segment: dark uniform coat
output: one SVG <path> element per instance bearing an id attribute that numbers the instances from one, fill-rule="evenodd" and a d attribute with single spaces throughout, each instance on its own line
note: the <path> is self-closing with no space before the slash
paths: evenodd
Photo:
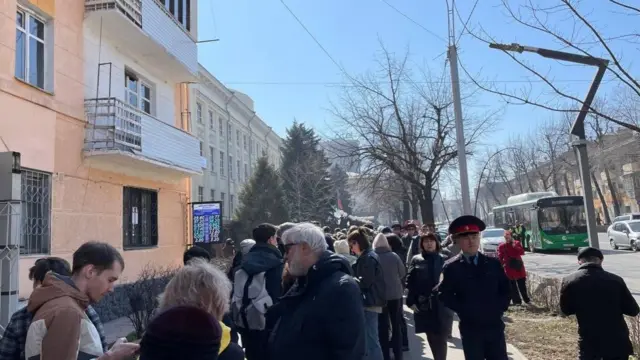
<path id="1" fill-rule="evenodd" d="M 406 305 L 410 307 L 416 306 L 418 310 L 414 312 L 415 332 L 420 333 L 444 334 L 448 329 L 448 324 L 453 315 L 449 309 L 445 308 L 441 301 L 432 295 L 438 294 L 434 290 L 439 283 L 445 261 L 445 257 L 438 253 L 430 253 L 422 252 L 422 254 L 414 256 L 410 263 L 407 278 L 407 292 Z"/>
<path id="2" fill-rule="evenodd" d="M 588 263 L 580 266 L 578 271 L 564 278 L 562 283 L 560 303 L 561 309 L 565 315 L 576 315 L 579 327 L 579 335 L 580 359 L 625 358 L 634 353 L 629 337 L 629 331 L 623 315 L 636 316 L 640 313 L 640 308 L 621 277 L 603 270 L 600 265 Z"/>
<path id="3" fill-rule="evenodd" d="M 487 257 L 478 252 L 475 263 L 470 263 L 462 254 L 455 256 L 446 262 L 443 271 L 443 279 L 438 288 L 442 300 L 445 306 L 457 313 L 460 320 L 459 326 L 466 360 L 472 360 L 488 359 L 495 360 L 507 360 L 506 346 L 502 316 L 508 308 L 511 299 L 510 294 L 510 283 L 498 259 Z"/>

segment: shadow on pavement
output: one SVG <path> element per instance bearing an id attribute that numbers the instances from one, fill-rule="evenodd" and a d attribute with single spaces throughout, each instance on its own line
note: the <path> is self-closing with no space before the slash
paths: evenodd
<path id="1" fill-rule="evenodd" d="M 408 338 L 410 351 L 404 353 L 403 360 L 432 360 L 431 353 L 425 334 L 415 334 L 415 327 L 413 319 L 413 313 L 405 308 L 403 311 L 407 324 Z M 452 339 L 448 340 L 448 346 L 449 350 L 458 349 L 459 352 L 462 348 L 461 339 L 454 336 Z"/>

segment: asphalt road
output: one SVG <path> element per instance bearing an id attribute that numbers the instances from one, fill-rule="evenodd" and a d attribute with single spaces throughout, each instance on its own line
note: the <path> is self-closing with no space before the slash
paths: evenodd
<path id="1" fill-rule="evenodd" d="M 638 302 L 640 302 L 640 252 L 633 252 L 629 250 L 612 250 L 606 237 L 606 233 L 600 233 L 599 238 L 600 248 L 603 252 L 605 256 L 603 266 L 606 270 L 623 277 L 630 290 Z M 549 276 L 562 277 L 576 270 L 578 266 L 575 253 L 526 253 L 524 259 L 527 270 L 545 276 Z"/>

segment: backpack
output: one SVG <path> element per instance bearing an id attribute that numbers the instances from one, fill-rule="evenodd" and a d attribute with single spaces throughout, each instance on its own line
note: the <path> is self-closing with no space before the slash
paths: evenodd
<path id="1" fill-rule="evenodd" d="M 267 311 L 273 304 L 273 300 L 267 291 L 266 286 L 265 272 L 249 275 L 244 269 L 240 268 L 235 272 L 233 292 L 231 303 L 231 313 L 234 323 L 240 328 L 248 330 L 264 330 L 266 326 L 265 315 Z"/>

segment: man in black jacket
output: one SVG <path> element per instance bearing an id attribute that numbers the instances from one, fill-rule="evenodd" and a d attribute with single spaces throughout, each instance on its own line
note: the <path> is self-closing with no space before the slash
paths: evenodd
<path id="1" fill-rule="evenodd" d="M 364 314 L 359 287 L 354 278 L 349 275 L 350 271 L 348 262 L 342 257 L 327 251 L 327 245 L 321 229 L 309 223 L 301 223 L 285 232 L 282 239 L 286 250 L 286 260 L 289 270 L 293 276 L 297 277 L 297 281 L 281 300 L 268 311 L 268 318 L 275 322 L 268 346 L 269 359 L 278 360 L 348 360 L 363 359 L 365 352 Z"/>
<path id="2" fill-rule="evenodd" d="M 633 354 L 633 348 L 629 338 L 629 331 L 623 315 L 636 316 L 640 313 L 640 308 L 621 277 L 602 269 L 603 255 L 600 250 L 589 247 L 580 250 L 578 254 L 578 260 L 580 264 L 579 270 L 564 278 L 562 282 L 560 304 L 562 312 L 566 315 L 576 315 L 579 327 L 579 359 L 583 360 L 602 359 L 606 360 L 627 359 Z"/>
<path id="3" fill-rule="evenodd" d="M 247 254 L 243 256 L 242 263 L 240 269 L 244 270 L 250 279 L 260 274 L 264 273 L 264 284 L 267 293 L 274 305 L 282 295 L 281 283 L 284 266 L 282 255 L 277 247 L 276 233 L 277 229 L 274 225 L 265 223 L 260 225 L 253 229 L 253 238 L 256 243 Z M 268 329 L 249 329 L 240 327 L 242 324 L 236 324 L 240 333 L 247 360 L 257 360 L 264 359 L 264 351 L 268 334 Z M 243 284 L 237 285 L 238 278 L 235 279 L 234 289 L 242 288 L 247 292 L 249 287 Z"/>
<path id="4" fill-rule="evenodd" d="M 448 260 L 443 267 L 443 276 L 438 288 L 442 300 L 445 306 L 457 313 L 460 320 L 459 325 L 465 359 L 470 360 L 508 360 L 502 316 L 510 304 L 510 283 L 499 260 L 485 256 L 479 252 L 480 240 L 480 232 L 484 230 L 486 226 L 480 219 L 471 215 L 464 215 L 452 221 L 449 227 L 449 232 L 461 249 L 462 253 Z"/>

